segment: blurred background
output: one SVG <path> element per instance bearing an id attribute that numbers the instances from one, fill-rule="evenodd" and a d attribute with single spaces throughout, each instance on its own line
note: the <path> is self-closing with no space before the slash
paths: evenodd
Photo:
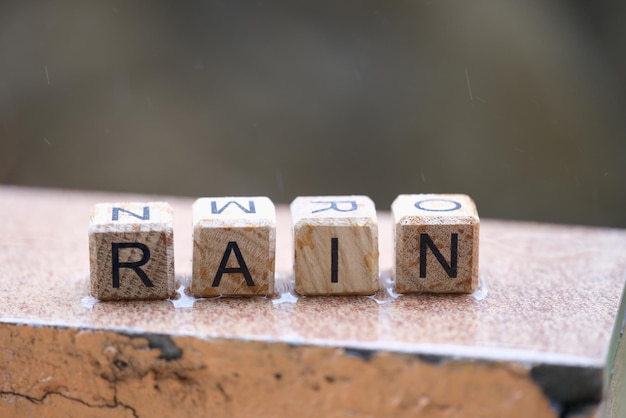
<path id="1" fill-rule="evenodd" d="M 288 203 L 297 195 L 326 194 L 366 194 L 374 199 L 379 209 L 386 209 L 399 193 L 449 192 L 470 194 L 484 217 L 626 227 L 626 99 L 626 2 L 560 1 L 283 1 L 227 1 L 145 2 L 95 1 L 0 2 L 0 183 L 21 185 L 192 196 L 267 195 L 278 203 Z"/>

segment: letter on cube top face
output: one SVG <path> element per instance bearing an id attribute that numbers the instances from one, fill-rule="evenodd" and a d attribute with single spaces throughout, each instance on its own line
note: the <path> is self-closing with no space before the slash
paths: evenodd
<path id="1" fill-rule="evenodd" d="M 191 294 L 196 297 L 233 296 L 268 296 L 274 293 L 276 218 L 275 206 L 268 197 L 221 197 L 219 198 L 200 198 L 193 204 L 193 268 L 191 286 Z"/>
<path id="2" fill-rule="evenodd" d="M 293 225 L 295 285 L 296 292 L 303 295 L 372 295 L 379 289 L 378 270 L 378 226 L 374 202 L 366 196 L 317 196 L 315 197 L 298 197 L 291 204 L 291 212 Z"/>
<path id="3" fill-rule="evenodd" d="M 101 300 L 127 300 L 166 299 L 175 295 L 173 239 L 173 210 L 166 202 L 127 202 L 125 203 L 103 203 L 95 205 L 91 212 L 89 229 L 91 295 Z"/>
<path id="4" fill-rule="evenodd" d="M 399 293 L 426 292 L 437 293 L 472 293 L 478 286 L 479 217 L 474 202 L 467 195 L 447 194 L 418 194 L 414 195 L 399 195 L 392 205 L 392 213 L 394 220 L 395 262 L 395 290 Z"/>

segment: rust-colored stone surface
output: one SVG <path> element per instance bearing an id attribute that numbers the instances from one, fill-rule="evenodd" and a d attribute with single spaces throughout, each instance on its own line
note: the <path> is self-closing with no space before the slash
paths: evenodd
<path id="1" fill-rule="evenodd" d="M 237 298 L 195 299 L 184 293 L 191 276 L 191 199 L 136 196 L 0 187 L 0 374 L 0 416 L 231 416 L 416 416 L 592 416 L 606 412 L 602 407 L 619 388 L 608 389 L 611 357 L 624 351 L 610 349 L 613 337 L 621 331 L 620 307 L 626 269 L 626 231 L 620 230 L 481 220 L 480 288 L 472 295 L 395 295 L 391 289 L 392 225 L 389 212 L 378 212 L 381 289 L 374 297 L 296 297 L 293 284 L 291 222 L 286 206 L 277 206 L 276 288 L 279 298 Z M 168 200 L 174 209 L 176 279 L 181 282 L 176 298 L 160 301 L 100 302 L 89 296 L 88 218 L 91 207 L 98 202 Z"/>
<path id="2" fill-rule="evenodd" d="M 437 417 L 464 416 L 555 417 L 547 399 L 529 377 L 529 369 L 508 363 L 452 361 L 435 364 L 410 354 L 381 353 L 365 359 L 339 348 L 229 340 L 204 341 L 191 337 L 150 337 L 126 335 L 110 331 L 82 331 L 74 329 L 33 328 L 28 326 L 5 326 L 0 329 L 0 339 L 14 349 L 13 359 L 0 358 L 0 367 L 11 378 L 3 379 L 0 389 L 0 416 L 103 416 L 144 417 L 167 416 L 271 417 L 288 416 L 311 417 L 379 416 L 409 417 L 417 415 Z"/>

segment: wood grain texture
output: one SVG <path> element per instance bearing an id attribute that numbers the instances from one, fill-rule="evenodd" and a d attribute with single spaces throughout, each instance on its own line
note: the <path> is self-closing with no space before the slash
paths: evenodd
<path id="1" fill-rule="evenodd" d="M 198 297 L 233 296 L 268 296 L 274 294 L 276 229 L 276 218 L 275 207 L 268 197 L 229 197 L 225 198 L 200 198 L 193 204 L 193 269 L 190 290 L 191 295 Z"/>
<path id="2" fill-rule="evenodd" d="M 399 293 L 425 292 L 434 293 L 473 293 L 478 287 L 479 240 L 480 222 L 474 201 L 465 195 L 437 194 L 399 195 L 392 205 L 392 213 L 394 220 L 395 290 Z"/>
<path id="3" fill-rule="evenodd" d="M 166 299 L 173 296 L 176 291 L 174 271 L 173 213 L 171 207 L 166 202 L 124 202 L 122 203 L 100 203 L 95 205 L 91 212 L 88 234 L 89 236 L 91 295 L 103 301 L 118 300 L 133 300 Z"/>
<path id="4" fill-rule="evenodd" d="M 294 249 L 295 290 L 298 294 L 311 296 L 328 295 L 372 295 L 379 290 L 378 271 L 378 225 L 374 203 L 367 196 L 315 196 L 313 197 L 297 197 L 290 206 L 293 225 Z"/>
<path id="5" fill-rule="evenodd" d="M 475 294 L 396 294 L 392 291 L 393 223 L 390 212 L 378 211 L 381 290 L 373 296 L 299 298 L 294 290 L 292 225 L 288 206 L 277 205 L 276 250 L 276 290 L 280 298 L 232 298 L 194 299 L 186 294 L 192 277 L 192 199 L 21 188 L 0 186 L 0 371 L 0 416 L 98 416 L 105 411 L 115 416 L 193 415 L 234 416 L 317 416 L 340 416 L 348 411 L 355 416 L 535 416 L 539 417 L 620 416 L 601 407 L 622 391 L 612 372 L 622 370 L 623 356 L 621 304 L 626 274 L 626 230 L 481 219 L 480 286 Z M 88 219 L 91 208 L 98 202 L 148 201 L 167 200 L 174 210 L 176 278 L 181 284 L 174 299 L 156 301 L 100 302 L 90 297 Z"/>

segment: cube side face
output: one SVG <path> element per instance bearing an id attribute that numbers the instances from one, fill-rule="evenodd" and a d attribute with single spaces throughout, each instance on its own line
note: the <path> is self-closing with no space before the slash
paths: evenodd
<path id="1" fill-rule="evenodd" d="M 236 296 L 269 296 L 274 294 L 276 222 L 275 206 L 268 197 L 254 196 L 256 197 L 235 197 L 203 198 L 197 199 L 193 206 L 194 242 L 192 276 L 190 291 L 194 297 Z"/>
<path id="2" fill-rule="evenodd" d="M 316 296 L 323 295 L 371 295 L 377 292 L 379 288 L 378 271 L 378 233 L 376 225 L 353 226 L 323 226 L 300 222 L 294 229 L 294 254 L 295 288 L 296 292 L 302 295 Z"/>
<path id="3" fill-rule="evenodd" d="M 175 293 L 173 242 L 173 229 L 158 231 L 136 232 L 95 232 L 90 234 L 91 274 L 91 295 L 103 301 L 120 300 L 135 300 L 166 299 L 172 297 Z"/>
<path id="4" fill-rule="evenodd" d="M 303 295 L 373 295 L 378 289 L 378 227 L 374 202 L 368 196 L 308 196 L 295 198 L 290 207 L 292 216 L 294 244 L 294 265 L 296 292 Z"/>
<path id="5" fill-rule="evenodd" d="M 197 225 L 194 229 L 194 240 L 192 276 L 190 291 L 194 297 L 236 296 L 269 296 L 274 294 L 275 256 L 275 227 L 271 226 L 234 228 Z"/>
<path id="6" fill-rule="evenodd" d="M 395 291 L 399 293 L 427 292 L 432 293 L 472 293 L 478 286 L 479 235 L 480 223 L 473 201 L 466 195 L 399 195 L 392 205 L 392 211 L 394 218 L 394 253 Z"/>
<path id="7" fill-rule="evenodd" d="M 173 211 L 166 202 L 127 202 L 123 203 L 104 203 L 95 205 L 91 213 L 89 231 L 91 295 L 103 301 L 122 300 L 135 300 L 166 299 L 175 295 L 173 236 Z"/>
<path id="8" fill-rule="evenodd" d="M 407 224 L 396 224 L 395 248 L 396 266 L 396 280 L 395 291 L 399 293 L 427 292 L 432 293 L 472 293 L 478 287 L 478 244 L 479 224 L 471 224 L 425 225 L 415 221 Z"/>

